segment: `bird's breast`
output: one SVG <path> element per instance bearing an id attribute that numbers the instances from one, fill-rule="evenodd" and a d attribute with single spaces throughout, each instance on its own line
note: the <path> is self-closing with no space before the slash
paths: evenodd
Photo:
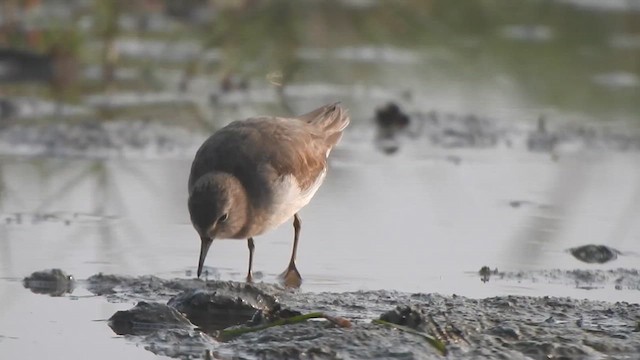
<path id="1" fill-rule="evenodd" d="M 320 173 L 311 186 L 305 189 L 301 189 L 297 180 L 293 175 L 287 175 L 283 176 L 273 183 L 273 195 L 271 205 L 264 213 L 261 220 L 263 224 L 254 230 L 259 234 L 272 229 L 282 224 L 292 217 L 296 213 L 309 203 L 321 185 L 326 175 L 326 169 Z"/>

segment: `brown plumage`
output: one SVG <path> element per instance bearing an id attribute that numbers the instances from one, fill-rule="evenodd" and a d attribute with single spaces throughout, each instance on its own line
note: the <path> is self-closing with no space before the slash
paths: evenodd
<path id="1" fill-rule="evenodd" d="M 297 212 L 308 203 L 322 182 L 327 167 L 327 157 L 332 147 L 336 145 L 349 122 L 349 118 L 344 110 L 335 103 L 320 108 L 296 118 L 258 117 L 231 123 L 207 139 L 198 151 L 193 162 L 189 182 L 189 209 L 192 221 L 201 238 L 202 244 L 198 273 L 199 277 L 209 246 L 214 238 L 248 239 L 250 254 L 249 272 L 247 277 L 250 281 L 253 250 L 253 237 L 278 226 L 294 215 L 294 249 L 285 277 L 300 277 L 295 267 L 295 257 L 300 224 Z"/>

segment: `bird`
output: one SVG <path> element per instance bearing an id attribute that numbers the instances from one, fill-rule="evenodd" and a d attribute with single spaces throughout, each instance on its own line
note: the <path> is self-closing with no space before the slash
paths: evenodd
<path id="1" fill-rule="evenodd" d="M 260 116 L 232 122 L 211 135 L 197 150 L 191 168 L 188 184 L 188 207 L 191 221 L 200 238 L 201 243 L 197 274 L 199 279 L 209 248 L 215 239 L 246 239 L 249 252 L 249 261 L 246 281 L 253 282 L 252 267 L 254 251 L 254 237 L 273 229 L 293 218 L 294 236 L 292 253 L 288 266 L 280 276 L 286 287 L 300 287 L 302 278 L 295 265 L 301 226 L 299 211 L 308 204 L 324 180 L 327 170 L 327 161 L 330 151 L 340 140 L 350 121 L 349 113 L 337 103 L 320 107 L 310 112 L 293 118 L 270 116 Z"/>

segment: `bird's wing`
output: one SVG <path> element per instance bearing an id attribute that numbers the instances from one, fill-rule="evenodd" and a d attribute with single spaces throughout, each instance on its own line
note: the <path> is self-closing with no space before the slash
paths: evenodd
<path id="1" fill-rule="evenodd" d="M 259 117 L 233 122 L 210 137 L 200 148 L 193 163 L 189 183 L 190 189 L 198 178 L 210 171 L 223 171 L 236 175 L 254 199 L 263 199 L 266 203 L 271 195 L 268 191 L 272 182 L 283 176 L 294 175 L 302 192 L 312 186 L 325 169 L 326 163 L 327 146 L 322 135 L 312 126 L 297 119 L 266 117 Z"/>
<path id="2" fill-rule="evenodd" d="M 265 165 L 271 167 L 277 176 L 285 176 L 290 175 L 294 176 L 303 192 L 312 186 L 326 167 L 326 158 L 328 147 L 324 140 L 324 136 L 314 127 L 297 119 L 277 118 L 258 118 L 248 120 L 253 124 L 252 128 L 258 129 L 255 144 L 259 144 L 256 148 L 260 153 Z"/>

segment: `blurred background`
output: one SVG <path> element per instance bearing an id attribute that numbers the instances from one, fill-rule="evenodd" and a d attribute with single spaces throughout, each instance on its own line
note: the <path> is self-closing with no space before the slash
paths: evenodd
<path id="1" fill-rule="evenodd" d="M 547 293 L 547 287 L 480 284 L 477 271 L 483 266 L 508 270 L 590 267 L 602 269 L 637 265 L 640 244 L 640 0 L 497 0 L 475 1 L 421 0 L 387 1 L 365 0 L 288 1 L 280 0 L 133 0 L 123 1 L 2 0 L 0 10 L 0 276 L 14 280 L 40 268 L 59 267 L 81 278 L 100 272 L 193 277 L 199 243 L 186 212 L 186 178 L 196 148 L 212 132 L 230 121 L 263 114 L 288 116 L 303 113 L 328 102 L 342 101 L 354 120 L 340 145 L 332 154 L 330 175 L 311 205 L 304 210 L 299 266 L 308 290 L 387 289 L 452 292 L 480 296 L 502 293 Z M 255 267 L 269 283 L 284 268 L 293 238 L 288 224 L 258 240 Z M 245 243 L 216 242 L 208 259 L 209 273 L 216 278 L 241 280 L 247 254 Z M 617 256 L 609 264 L 584 264 L 566 249 L 589 244 L 609 245 Z M 605 291 L 584 296 L 607 298 L 620 295 Z"/>
<path id="2" fill-rule="evenodd" d="M 302 292 L 376 290 L 455 294 L 478 298 L 501 295 L 565 296 L 612 301 L 638 302 L 640 241 L 640 0 L 111 0 L 0 0 L 0 324 L 0 358 L 73 358 L 73 353 L 96 355 L 100 358 L 143 358 L 143 346 L 127 346 L 100 320 L 132 305 L 92 294 L 82 281 L 97 273 L 184 279 L 195 277 L 200 241 L 188 218 L 187 180 L 194 153 L 207 136 L 230 121 L 258 115 L 292 116 L 340 100 L 353 120 L 338 147 L 331 152 L 329 175 L 311 203 L 301 211 L 302 229 L 297 265 L 303 277 Z M 293 240 L 293 227 L 288 223 L 256 239 L 254 279 L 274 284 L 287 264 Z M 207 279 L 244 281 L 248 252 L 244 241 L 215 241 L 205 267 Z M 33 272 L 57 267 L 79 280 L 79 286 L 45 297 L 23 288 L 22 279 Z"/>
<path id="3" fill-rule="evenodd" d="M 511 121 L 526 120 L 554 111 L 604 121 L 637 119 L 640 109 L 639 93 L 640 5 L 636 0 L 591 1 L 587 0 L 466 1 L 456 2 L 432 0 L 379 1 L 371 0 L 318 1 L 250 0 L 158 0 L 110 1 L 3 0 L 0 9 L 0 79 L 2 102 L 0 117 L 4 124 L 13 119 L 44 119 L 74 121 L 110 120 L 122 117 L 142 117 L 186 125 L 215 122 L 214 114 L 236 104 L 271 112 L 296 112 L 303 98 L 339 97 L 364 116 L 372 115 L 372 108 L 399 98 L 422 110 L 441 110 L 502 116 Z"/>

